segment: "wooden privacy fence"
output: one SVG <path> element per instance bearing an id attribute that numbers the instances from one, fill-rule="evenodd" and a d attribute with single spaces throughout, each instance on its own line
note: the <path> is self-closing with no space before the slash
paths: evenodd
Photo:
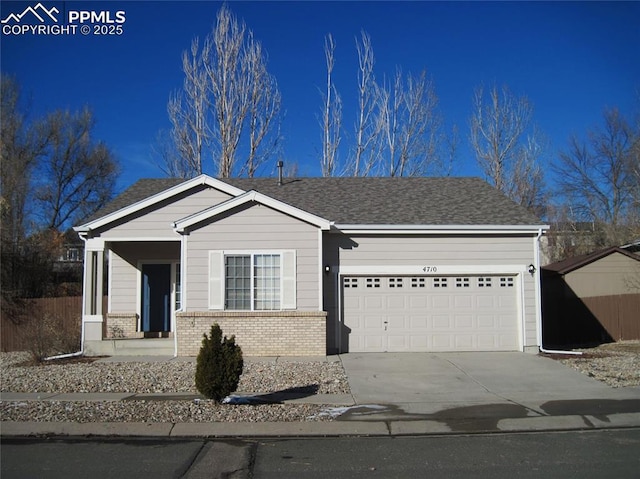
<path id="1" fill-rule="evenodd" d="M 627 295 L 607 296 L 591 297 L 582 299 L 588 310 L 599 320 L 603 327 L 615 341 L 640 339 L 640 294 L 631 294 Z"/>
<path id="2" fill-rule="evenodd" d="M 1 345 L 2 351 L 17 351 L 24 350 L 26 346 L 24 336 L 25 325 L 30 321 L 42 319 L 46 315 L 62 319 L 62 326 L 65 331 L 72 331 L 75 327 L 80 333 L 81 327 L 82 296 L 73 296 L 71 297 L 43 298 L 25 300 L 24 310 L 18 318 L 10 318 L 3 315 L 1 319 L 0 328 Z M 106 295 L 103 299 L 103 311 L 106 311 L 107 301 Z"/>
<path id="3" fill-rule="evenodd" d="M 640 294 L 617 295 L 579 298 L 574 295 L 569 297 L 548 294 L 543 297 L 543 335 L 545 346 L 549 347 L 558 346 L 574 346 L 622 340 L 635 340 L 640 339 Z"/>

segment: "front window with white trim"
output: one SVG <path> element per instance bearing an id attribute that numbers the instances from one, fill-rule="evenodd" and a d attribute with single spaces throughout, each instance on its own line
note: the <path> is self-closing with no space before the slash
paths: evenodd
<path id="1" fill-rule="evenodd" d="M 219 252 L 211 251 L 210 256 L 210 309 L 219 309 L 245 311 L 251 311 L 295 309 L 295 251 L 261 252 Z M 216 297 L 222 300 L 218 301 Z"/>

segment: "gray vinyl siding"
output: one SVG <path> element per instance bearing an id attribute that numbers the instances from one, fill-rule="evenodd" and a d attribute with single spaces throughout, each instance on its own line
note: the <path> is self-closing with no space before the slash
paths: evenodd
<path id="1" fill-rule="evenodd" d="M 154 207 L 144 210 L 124 219 L 114 226 L 99 232 L 101 237 L 106 239 L 113 238 L 160 237 L 167 238 L 178 235 L 172 230 L 172 223 L 186 217 L 227 200 L 231 197 L 220 191 L 203 185 L 198 189 L 167 200 Z"/>
<path id="2" fill-rule="evenodd" d="M 488 265 L 501 264 L 519 264 L 526 260 L 528 264 L 532 262 L 532 238 L 528 236 L 515 237 L 457 236 L 420 236 L 416 235 L 362 236 L 350 236 L 348 240 L 342 235 L 328 235 L 330 250 L 338 249 L 341 266 L 388 265 L 440 264 L 449 265 L 484 264 Z"/>
<path id="3" fill-rule="evenodd" d="M 225 251 L 296 250 L 297 292 L 296 305 L 298 310 L 319 311 L 319 270 L 318 231 L 316 227 L 262 205 L 255 205 L 242 207 L 201 226 L 187 236 L 187 270 L 186 274 L 187 294 L 187 311 L 206 311 L 208 307 L 208 251 Z"/>
<path id="4" fill-rule="evenodd" d="M 129 313 L 136 312 L 138 295 L 138 280 L 139 274 L 138 265 L 139 261 L 180 261 L 180 242 L 146 242 L 142 243 L 130 242 L 121 242 L 112 244 L 110 272 L 111 271 L 110 291 L 111 313 Z"/>
<path id="5" fill-rule="evenodd" d="M 525 235 L 513 236 L 481 236 L 463 235 L 459 236 L 437 235 L 422 236 L 416 235 L 358 235 L 324 234 L 324 263 L 334 266 L 409 266 L 424 265 L 447 266 L 473 266 L 520 265 L 523 271 L 528 265 L 534 263 L 534 237 Z M 524 346 L 537 346 L 535 284 L 533 275 L 526 273 L 521 275 L 524 294 L 524 313 L 525 317 Z M 332 274 L 325 283 L 324 294 L 324 301 L 327 312 L 327 338 L 329 351 L 336 348 L 335 340 L 336 330 L 339 324 L 336 275 Z"/>
<path id="6" fill-rule="evenodd" d="M 607 256 L 566 274 L 564 280 L 577 296 L 583 298 L 601 296 L 629 294 L 637 293 L 640 282 L 640 261 L 634 259 L 619 253 L 613 253 Z"/>

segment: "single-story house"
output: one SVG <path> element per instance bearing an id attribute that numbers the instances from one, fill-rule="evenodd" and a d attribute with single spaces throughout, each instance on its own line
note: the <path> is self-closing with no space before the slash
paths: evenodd
<path id="1" fill-rule="evenodd" d="M 543 337 L 545 345 L 565 346 L 606 342 L 628 339 L 640 339 L 640 260 L 640 256 L 618 247 L 611 247 L 588 254 L 570 258 L 544 266 L 542 270 L 543 312 Z"/>
<path id="2" fill-rule="evenodd" d="M 227 336 L 233 334 L 246 355 L 321 355 L 342 352 L 431 351 L 537 351 L 541 343 L 539 241 L 547 226 L 479 178 L 303 178 L 295 179 L 251 178 L 216 179 L 203 175 L 190 180 L 148 179 L 138 181 L 89 221 L 75 228 L 85 242 L 83 328 L 83 347 L 86 354 L 122 354 L 126 344 L 150 345 L 147 354 L 160 353 L 160 340 L 178 356 L 197 355 L 203 334 L 216 322 Z M 103 264 L 107 264 L 108 310 L 102 312 Z"/>

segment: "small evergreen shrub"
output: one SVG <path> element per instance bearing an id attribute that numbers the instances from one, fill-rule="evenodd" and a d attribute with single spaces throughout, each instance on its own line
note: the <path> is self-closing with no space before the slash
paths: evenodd
<path id="1" fill-rule="evenodd" d="M 218 402 L 236 390 L 243 368 L 243 358 L 240 346 L 236 345 L 234 336 L 222 338 L 222 331 L 218 324 L 214 323 L 211 328 L 210 335 L 203 334 L 202 345 L 197 358 L 195 382 L 197 390 L 206 397 Z"/>

